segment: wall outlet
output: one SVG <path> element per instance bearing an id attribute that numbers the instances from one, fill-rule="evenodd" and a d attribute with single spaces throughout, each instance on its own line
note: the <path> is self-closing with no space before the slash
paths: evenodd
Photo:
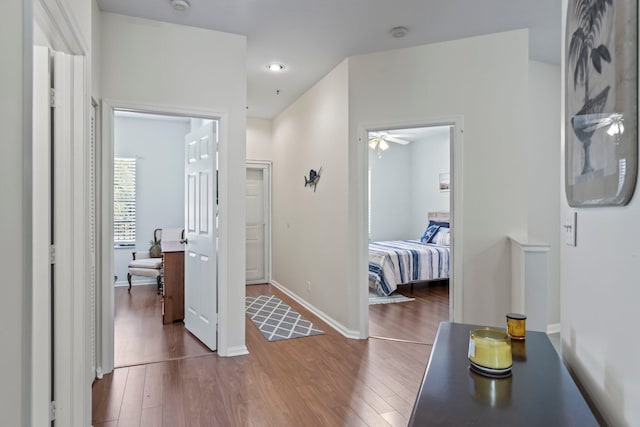
<path id="1" fill-rule="evenodd" d="M 577 212 L 571 212 L 566 215 L 563 226 L 563 232 L 565 244 L 571 246 L 576 246 L 577 241 L 576 236 Z"/>

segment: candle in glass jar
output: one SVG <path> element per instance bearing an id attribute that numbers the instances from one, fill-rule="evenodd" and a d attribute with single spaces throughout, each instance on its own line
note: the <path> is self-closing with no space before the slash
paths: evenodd
<path id="1" fill-rule="evenodd" d="M 468 357 L 471 362 L 482 367 L 493 369 L 506 369 L 512 367 L 512 358 L 510 337 L 504 332 L 499 330 L 488 328 L 482 328 L 480 329 L 475 329 L 470 332 L 469 348 Z"/>
<path id="2" fill-rule="evenodd" d="M 506 315 L 507 321 L 507 332 L 511 337 L 513 339 L 517 339 L 521 340 L 525 339 L 526 331 L 526 316 L 521 314 L 515 313 L 509 313 Z"/>

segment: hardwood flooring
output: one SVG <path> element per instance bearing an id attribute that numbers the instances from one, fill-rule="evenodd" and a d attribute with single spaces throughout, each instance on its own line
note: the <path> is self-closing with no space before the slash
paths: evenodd
<path id="1" fill-rule="evenodd" d="M 379 337 L 402 340 L 427 344 L 433 344 L 439 321 L 447 321 L 449 317 L 449 290 L 448 281 L 436 281 L 428 283 L 419 283 L 412 286 L 403 285 L 398 288 L 397 292 L 416 300 L 401 303 L 369 305 L 369 336 L 374 337 Z"/>
<path id="2" fill-rule="evenodd" d="M 114 363 L 116 367 L 120 367 L 162 361 L 177 358 L 193 356 L 212 353 L 205 346 L 184 328 L 184 323 L 178 322 L 166 325 L 162 325 L 162 311 L 161 296 L 156 293 L 156 285 L 133 286 L 130 294 L 125 287 L 115 287 L 114 350 Z"/>
<path id="3" fill-rule="evenodd" d="M 325 331 L 323 335 L 273 342 L 268 342 L 246 317 L 246 343 L 251 355 L 225 358 L 212 354 L 118 369 L 93 384 L 93 426 L 319 426 L 406 426 L 415 400 L 431 349 L 429 345 L 381 339 L 353 340 L 345 338 L 298 304 L 268 284 L 247 286 L 247 295 L 275 294 Z M 413 324 L 412 329 L 437 329 L 434 315 L 424 317 L 425 324 Z M 391 316 L 389 309 L 373 308 L 379 323 Z M 400 315 L 397 325 L 407 325 L 418 315 L 404 316 Z M 414 336 L 421 339 L 430 335 L 424 330 Z M 425 291 L 414 289 L 417 294 Z"/>

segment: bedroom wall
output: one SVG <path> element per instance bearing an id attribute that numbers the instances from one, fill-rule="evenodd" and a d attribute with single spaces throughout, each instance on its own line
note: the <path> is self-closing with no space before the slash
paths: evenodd
<path id="1" fill-rule="evenodd" d="M 245 201 L 246 103 L 246 37 L 242 36 L 102 12 L 101 17 L 101 90 L 103 98 L 129 103 L 228 113 L 228 150 L 221 153 L 221 164 L 227 173 L 220 179 L 221 190 L 227 194 L 226 205 L 228 216 L 226 229 L 221 230 L 221 244 L 228 246 L 228 258 L 222 261 L 219 269 L 221 280 L 228 285 L 220 295 L 219 310 L 227 314 L 227 328 L 220 330 L 221 355 L 228 351 L 242 351 L 245 347 L 244 297 L 245 259 Z"/>
<path id="2" fill-rule="evenodd" d="M 272 275 L 273 281 L 284 287 L 330 317 L 339 325 L 346 328 L 349 309 L 346 296 L 350 285 L 347 279 L 349 267 L 347 216 L 347 194 L 348 166 L 347 149 L 348 127 L 348 66 L 345 60 L 273 120 L 273 173 L 272 177 L 273 193 L 273 217 L 272 230 L 273 266 Z M 309 170 L 323 167 L 316 191 L 304 186 L 303 176 L 309 176 Z"/>
<path id="3" fill-rule="evenodd" d="M 528 30 L 509 32 L 365 55 L 350 57 L 349 90 L 349 124 L 351 153 L 358 153 L 358 131 L 368 125 L 422 120 L 451 115 L 464 115 L 463 171 L 464 203 L 462 207 L 464 258 L 456 261 L 462 263 L 462 279 L 455 286 L 464 285 L 461 321 L 492 325 L 502 325 L 510 306 L 510 256 L 507 235 L 527 229 L 527 201 L 526 197 L 527 175 L 526 157 L 528 124 Z M 349 228 L 353 242 L 358 240 L 358 200 L 352 206 L 354 214 L 350 218 Z M 356 174 L 355 179 L 349 181 L 349 194 L 354 196 L 364 189 Z M 349 159 L 349 169 L 357 170 L 361 166 L 357 155 Z M 354 287 L 351 308 L 357 314 L 359 295 Z M 360 279 L 354 266 L 349 282 L 357 284 Z"/>
<path id="4" fill-rule="evenodd" d="M 273 121 L 268 119 L 254 118 L 247 118 L 247 127 L 246 156 L 247 160 L 260 160 L 267 161 L 272 160 L 272 139 Z"/>
<path id="5" fill-rule="evenodd" d="M 411 239 L 419 239 L 424 232 L 428 223 L 427 218 L 428 212 L 450 212 L 450 192 L 439 191 L 439 173 L 450 173 L 450 127 L 439 127 L 431 129 L 427 137 L 409 145 L 411 152 L 411 196 L 412 206 L 410 210 L 409 233 Z"/>
<path id="6" fill-rule="evenodd" d="M 166 119 L 161 116 L 137 118 L 117 115 L 114 119 L 114 155 L 124 157 L 136 157 L 136 248 L 114 248 L 114 274 L 118 277 L 116 285 L 127 285 L 127 267 L 133 250 L 147 251 L 155 228 L 174 227 L 184 228 L 184 136 L 191 131 L 188 119 Z M 155 283 L 155 280 L 139 276 L 133 276 L 132 283 Z"/>
<path id="7" fill-rule="evenodd" d="M 564 104 L 562 110 L 562 170 L 558 181 L 561 193 L 561 217 L 577 211 L 577 247 L 561 245 L 561 330 L 562 352 L 565 361 L 584 387 L 610 426 L 640 426 L 640 370 L 636 366 L 640 356 L 640 345 L 635 337 L 635 329 L 638 324 L 637 310 L 640 299 L 640 287 L 637 282 L 640 275 L 640 242 L 638 238 L 640 231 L 640 187 L 636 186 L 635 194 L 627 206 L 572 209 L 567 205 L 564 187 Z M 563 11 L 566 11 L 567 1 L 563 0 Z"/>
<path id="8" fill-rule="evenodd" d="M 382 158 L 378 157 L 377 152 L 369 149 L 369 168 L 371 172 L 371 228 L 370 241 L 401 240 L 413 238 L 410 233 L 410 223 L 412 208 L 412 183 L 411 144 L 404 146 L 397 144 L 391 144 L 390 148 L 382 153 Z"/>

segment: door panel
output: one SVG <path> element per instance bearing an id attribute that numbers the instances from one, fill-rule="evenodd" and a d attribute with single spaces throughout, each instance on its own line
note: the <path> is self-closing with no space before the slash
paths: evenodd
<path id="1" fill-rule="evenodd" d="M 246 171 L 246 283 L 262 283 L 267 282 L 266 271 L 267 250 L 266 245 L 266 217 L 265 194 L 265 178 L 264 169 L 260 168 L 250 168 L 248 167 Z"/>
<path id="2" fill-rule="evenodd" d="M 186 136 L 185 141 L 185 199 L 185 323 L 185 327 L 212 350 L 216 350 L 217 332 L 217 288 L 216 241 L 217 237 L 214 219 L 217 213 L 216 198 L 213 192 L 216 188 L 216 171 L 215 156 L 217 141 L 217 122 L 212 122 Z"/>

